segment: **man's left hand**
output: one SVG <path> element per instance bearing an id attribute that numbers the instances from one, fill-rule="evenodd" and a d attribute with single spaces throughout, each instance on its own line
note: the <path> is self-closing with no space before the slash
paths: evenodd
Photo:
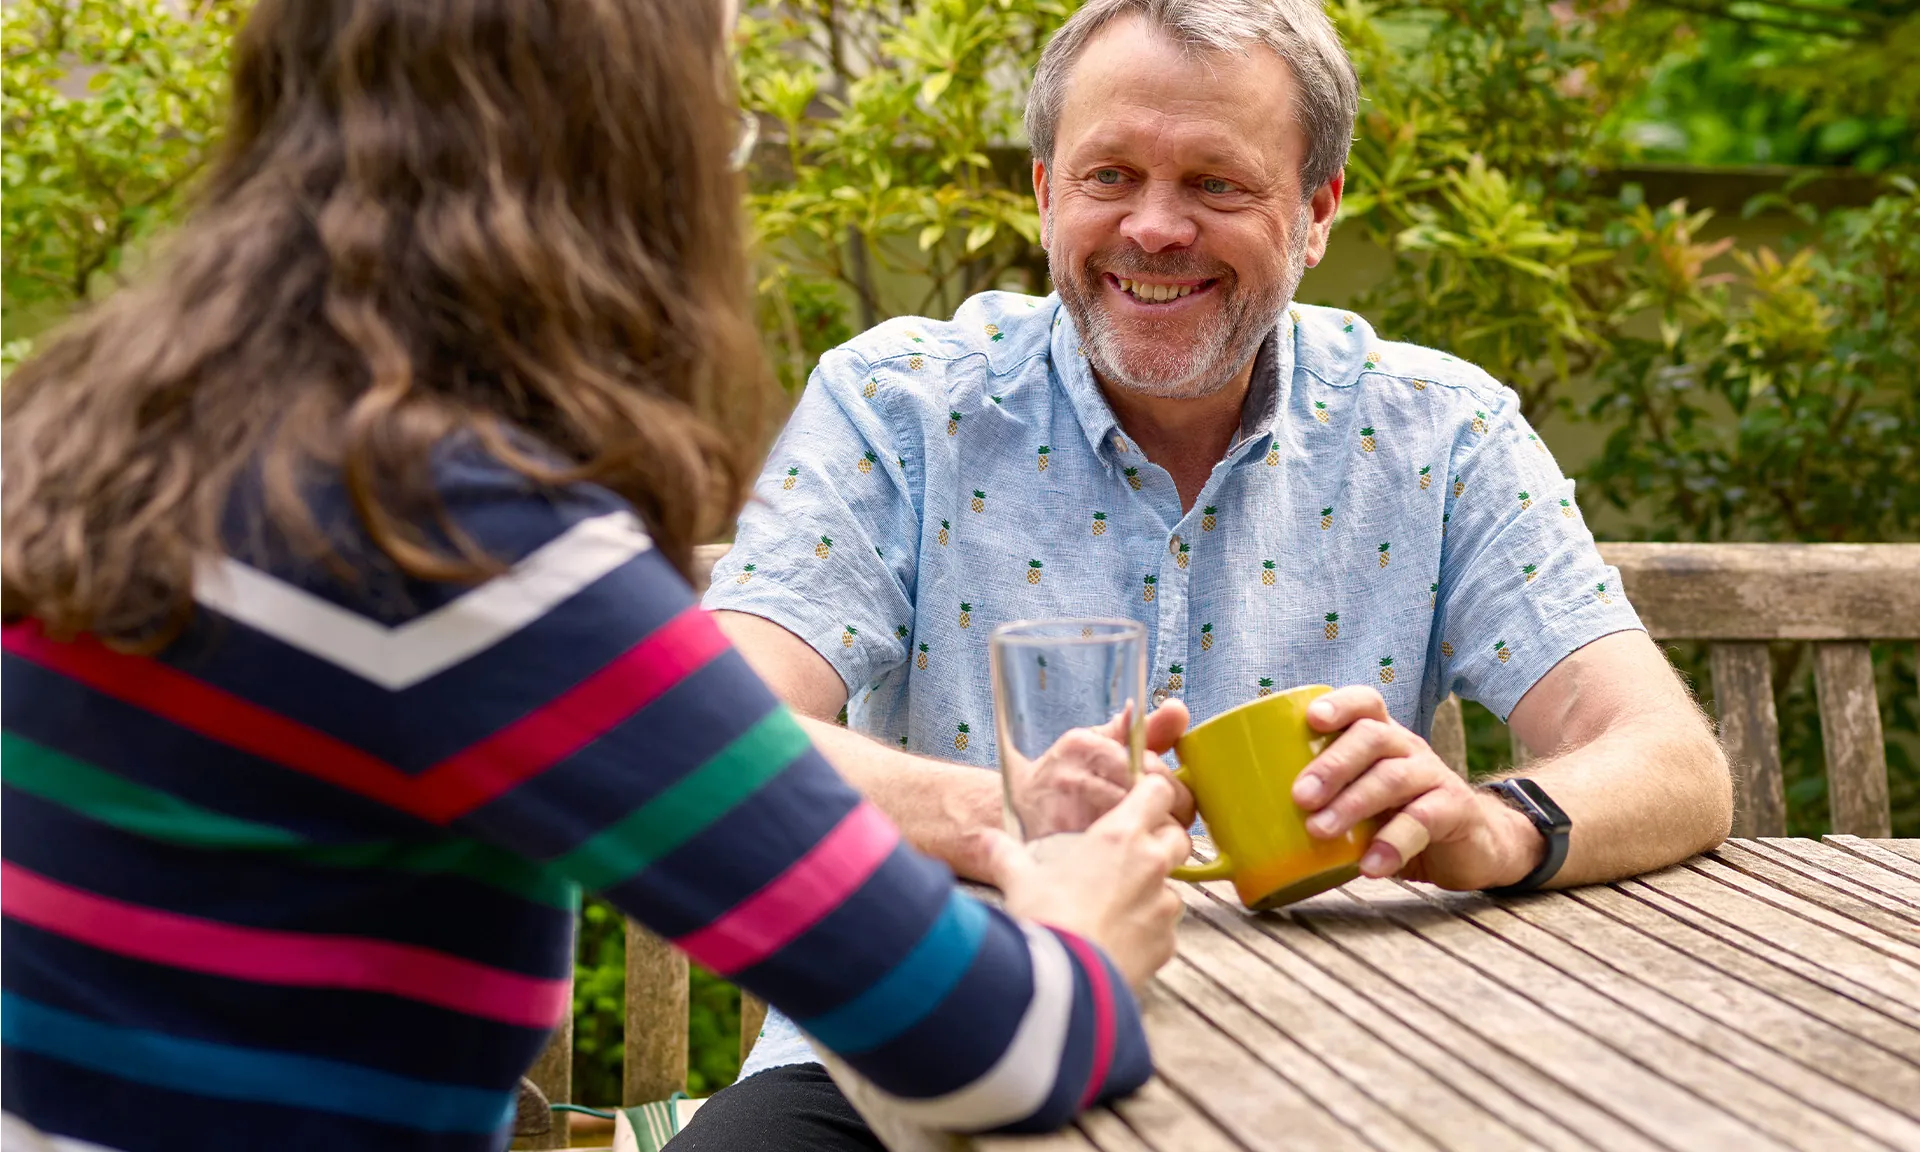
<path id="1" fill-rule="evenodd" d="M 1310 814 L 1308 832 L 1321 839 L 1343 835 L 1361 820 L 1375 819 L 1379 830 L 1360 863 L 1366 877 L 1400 876 L 1458 890 L 1492 888 L 1519 882 L 1537 865 L 1545 850 L 1545 841 L 1526 818 L 1491 795 L 1475 789 L 1443 762 L 1426 741 L 1393 720 L 1380 694 L 1371 687 L 1353 686 L 1329 692 L 1313 702 L 1307 711 L 1308 724 L 1321 734 L 1345 731 L 1302 771 L 1293 788 L 1293 799 Z"/>

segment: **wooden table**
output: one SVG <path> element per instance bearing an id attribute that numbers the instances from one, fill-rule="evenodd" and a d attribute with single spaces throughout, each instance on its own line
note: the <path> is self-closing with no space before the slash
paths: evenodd
<path id="1" fill-rule="evenodd" d="M 1177 957 L 1157 978 L 1142 1003 L 1160 1074 L 1134 1097 L 1086 1115 L 1073 1130 L 1041 1138 L 975 1140 L 978 1152 L 1230 1152 L 1234 1150 L 1593 1149 L 1920 1149 L 1920 840 L 1741 840 L 1673 869 L 1616 885 L 1498 900 L 1389 881 L 1360 881 L 1277 914 L 1249 916 L 1224 885 L 1180 886 L 1189 906 Z"/>

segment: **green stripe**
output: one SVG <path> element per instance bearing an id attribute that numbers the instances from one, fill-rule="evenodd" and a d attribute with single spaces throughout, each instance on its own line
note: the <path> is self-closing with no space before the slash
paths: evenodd
<path id="1" fill-rule="evenodd" d="M 530 901 L 558 908 L 572 908 L 578 900 L 578 887 L 547 867 L 477 841 L 444 840 L 425 843 L 381 842 L 354 844 L 312 844 L 290 830 L 212 811 L 45 747 L 11 732 L 0 733 L 0 776 L 6 784 L 116 829 L 146 838 L 201 849 L 269 852 L 302 862 L 331 867 L 388 870 L 438 875 L 456 875 L 492 886 Z"/>
<path id="2" fill-rule="evenodd" d="M 738 806 L 811 747 L 807 735 L 784 708 L 777 708 L 675 784 L 552 864 L 590 890 L 603 890 L 639 871 L 678 848 Z"/>

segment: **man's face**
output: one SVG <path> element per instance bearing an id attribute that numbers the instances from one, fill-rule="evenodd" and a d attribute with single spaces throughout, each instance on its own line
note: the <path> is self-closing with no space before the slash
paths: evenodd
<path id="1" fill-rule="evenodd" d="M 1141 19 L 1115 21 L 1089 43 L 1071 73 L 1050 164 L 1035 162 L 1035 175 L 1051 275 L 1101 377 L 1110 385 L 1144 395 L 1180 398 L 1208 395 L 1234 381 L 1290 299 L 1305 268 L 1319 261 L 1339 196 L 1338 179 L 1304 202 L 1297 179 L 1305 137 L 1292 118 L 1294 83 L 1288 65 L 1263 47 L 1245 54 L 1188 54 Z"/>

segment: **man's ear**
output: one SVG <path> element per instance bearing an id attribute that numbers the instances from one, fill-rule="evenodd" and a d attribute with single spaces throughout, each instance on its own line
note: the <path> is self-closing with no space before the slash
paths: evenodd
<path id="1" fill-rule="evenodd" d="M 1032 166 L 1032 179 L 1037 206 L 1041 219 L 1041 245 L 1043 249 L 1050 245 L 1050 188 L 1048 182 L 1048 175 L 1045 163 L 1036 158 Z"/>
<path id="2" fill-rule="evenodd" d="M 1317 190 L 1308 202 L 1309 214 L 1309 234 L 1305 262 L 1307 267 L 1315 267 L 1324 257 L 1333 225 L 1342 199 L 1344 186 L 1344 171 L 1337 173 Z"/>

